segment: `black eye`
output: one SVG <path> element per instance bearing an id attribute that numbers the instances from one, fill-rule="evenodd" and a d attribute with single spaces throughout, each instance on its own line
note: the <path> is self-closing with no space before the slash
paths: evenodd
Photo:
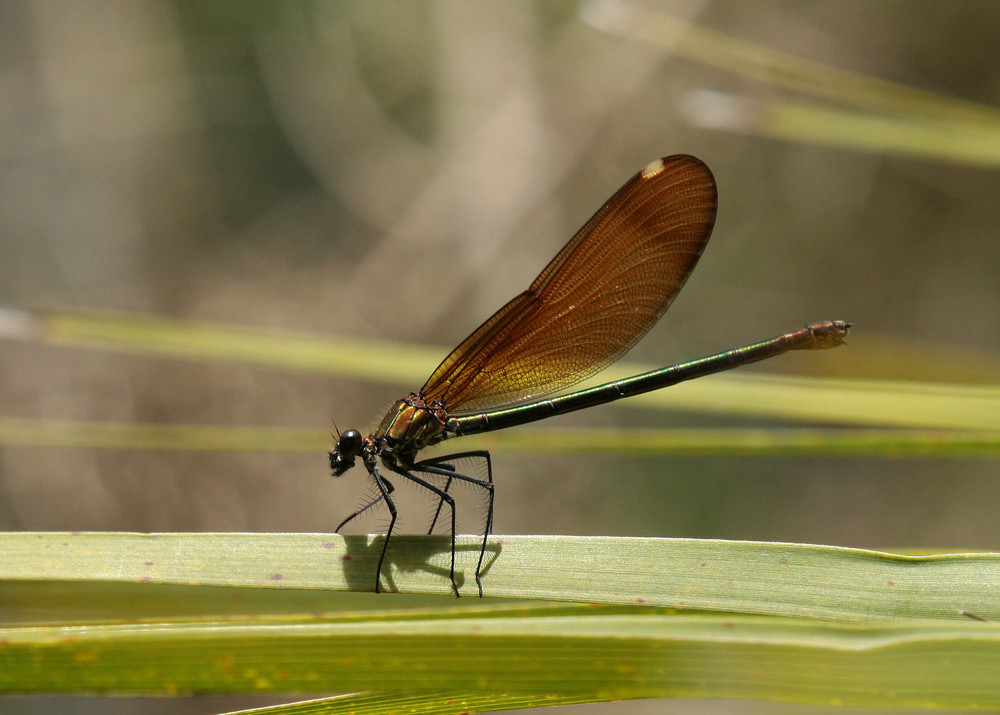
<path id="1" fill-rule="evenodd" d="M 352 459 L 360 453 L 362 446 L 362 436 L 360 432 L 352 429 L 344 432 L 338 441 L 337 450 L 343 459 Z"/>

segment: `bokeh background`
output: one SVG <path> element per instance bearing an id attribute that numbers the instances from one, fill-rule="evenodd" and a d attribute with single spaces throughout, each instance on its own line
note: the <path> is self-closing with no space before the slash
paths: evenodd
<path id="1" fill-rule="evenodd" d="M 774 373 L 995 382 L 1000 348 L 1000 173 L 987 167 L 771 138 L 706 126 L 686 110 L 707 89 L 765 102 L 784 91 L 600 29 L 592 16 L 608 7 L 574 2 L 224 2 L 8 0 L 0 8 L 0 304 L 22 308 L 93 307 L 318 334 L 386 338 L 439 346 L 443 354 L 530 281 L 572 233 L 635 171 L 662 154 L 694 153 L 714 168 L 720 188 L 719 218 L 710 248 L 670 312 L 629 357 L 663 365 L 772 335 L 813 320 L 842 317 L 858 324 L 847 347 L 826 353 L 792 355 L 753 369 Z M 951 459 L 529 456 L 497 452 L 496 532 L 722 537 L 890 547 L 999 549 L 997 460 Z M 324 455 L 172 453 L 11 447 L 0 450 L 0 530 L 328 531 L 356 505 L 363 483 L 360 474 L 332 483 Z M 323 377 L 5 342 L 0 343 L 0 415 L 11 417 L 189 424 L 368 428 L 405 389 Z M 1000 105 L 1000 7 L 991 2 L 743 2 L 718 0 L 656 4 L 676 17 L 815 62 L 990 106 Z M 0 699 L 0 712 L 175 712 L 214 712 L 263 698 L 173 702 Z M 732 426 L 767 424 L 745 418 L 661 413 L 611 406 L 560 419 L 559 425 Z M 671 710 L 698 712 L 774 711 L 774 705 L 675 703 Z M 581 708 L 581 712 L 639 712 L 640 704 Z"/>

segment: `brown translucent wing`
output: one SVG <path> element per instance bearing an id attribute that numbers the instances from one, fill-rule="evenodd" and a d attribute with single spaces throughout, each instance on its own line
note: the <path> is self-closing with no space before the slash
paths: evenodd
<path id="1" fill-rule="evenodd" d="M 635 175 L 586 223 L 525 291 L 506 304 L 467 338 L 435 370 L 421 391 L 427 400 L 442 400 L 451 413 L 490 409 L 562 390 L 592 375 L 618 359 L 644 335 L 668 307 L 695 266 L 710 235 L 716 214 L 717 192 L 713 176 L 706 165 L 692 156 L 679 155 L 657 160 Z"/>

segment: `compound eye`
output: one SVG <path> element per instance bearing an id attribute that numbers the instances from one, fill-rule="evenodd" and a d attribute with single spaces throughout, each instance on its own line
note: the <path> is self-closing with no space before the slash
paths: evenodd
<path id="1" fill-rule="evenodd" d="M 346 431 L 341 435 L 337 446 L 337 450 L 342 458 L 346 460 L 352 459 L 360 453 L 363 442 L 362 436 L 360 432 L 352 429 Z"/>

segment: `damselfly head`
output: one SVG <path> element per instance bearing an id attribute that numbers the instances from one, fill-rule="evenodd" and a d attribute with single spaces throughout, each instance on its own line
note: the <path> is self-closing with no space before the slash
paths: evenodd
<path id="1" fill-rule="evenodd" d="M 355 458 L 360 454 L 363 444 L 363 439 L 361 433 L 354 429 L 346 431 L 340 435 L 335 449 L 329 452 L 330 463 L 333 476 L 338 477 L 354 466 Z"/>

